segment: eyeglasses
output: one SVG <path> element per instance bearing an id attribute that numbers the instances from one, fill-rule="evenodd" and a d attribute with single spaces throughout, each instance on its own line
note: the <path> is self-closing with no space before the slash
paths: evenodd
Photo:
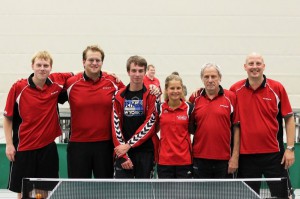
<path id="1" fill-rule="evenodd" d="M 100 59 L 96 59 L 91 58 L 87 59 L 88 62 L 93 63 L 94 63 L 95 60 L 97 64 L 102 62 L 102 60 Z"/>

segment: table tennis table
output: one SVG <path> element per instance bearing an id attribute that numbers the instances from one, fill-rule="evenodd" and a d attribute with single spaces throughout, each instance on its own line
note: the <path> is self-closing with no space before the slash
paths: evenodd
<path id="1" fill-rule="evenodd" d="M 56 179 L 57 185 L 49 192 L 48 199 L 55 199 L 113 199 L 159 199 L 219 199 L 258 199 L 262 197 L 255 192 L 241 179 Z M 55 179 L 30 179 L 31 181 L 35 180 L 36 183 L 47 180 L 55 181 Z"/>

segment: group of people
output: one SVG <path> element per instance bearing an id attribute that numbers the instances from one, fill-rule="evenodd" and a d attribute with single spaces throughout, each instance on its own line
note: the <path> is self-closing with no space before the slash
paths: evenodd
<path id="1" fill-rule="evenodd" d="M 207 63 L 201 69 L 200 75 L 204 87 L 194 92 L 186 101 L 185 96 L 186 88 L 178 73 L 169 75 L 165 80 L 164 101 L 160 100 L 161 89 L 159 81 L 155 76 L 155 66 L 147 64 L 146 59 L 140 56 L 132 56 L 127 60 L 126 69 L 131 82 L 126 86 L 117 78 L 111 74 L 102 70 L 105 55 L 102 49 L 95 45 L 87 47 L 83 52 L 82 59 L 84 71 L 77 74 L 69 73 L 51 73 L 53 61 L 51 55 L 46 51 L 39 51 L 32 59 L 32 73 L 28 78 L 17 81 L 9 91 L 4 113 L 4 129 L 6 140 L 6 156 L 11 161 L 8 189 L 17 193 L 21 197 L 22 181 L 23 177 L 48 178 L 59 178 L 58 154 L 54 139 L 62 133 L 60 128 L 57 103 L 69 102 L 71 113 L 71 132 L 67 150 L 68 178 L 152 178 L 154 165 L 157 163 L 158 178 L 226 178 L 237 171 L 237 176 L 243 178 L 282 177 L 289 179 L 288 169 L 295 162 L 294 147 L 294 136 L 295 126 L 291 107 L 285 88 L 278 82 L 267 78 L 264 74 L 265 64 L 262 56 L 256 53 L 248 54 L 244 66 L 249 78 L 238 82 L 227 91 L 220 85 L 222 74 L 219 66 L 213 63 Z M 278 196 L 288 196 L 288 190 L 281 190 L 270 185 L 272 194 Z M 283 118 L 287 134 L 287 148 L 283 144 Z M 260 183 L 252 182 L 248 185 L 259 193 Z"/>

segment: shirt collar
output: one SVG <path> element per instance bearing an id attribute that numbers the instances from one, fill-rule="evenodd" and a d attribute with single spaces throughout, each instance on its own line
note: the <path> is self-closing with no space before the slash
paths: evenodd
<path id="1" fill-rule="evenodd" d="M 267 80 L 265 75 L 263 75 L 264 80 L 263 81 L 259 87 L 260 88 L 264 88 L 266 85 Z M 248 89 L 250 87 L 250 83 L 248 78 L 247 77 L 245 84 L 245 85 Z"/>
<path id="2" fill-rule="evenodd" d="M 33 83 L 33 79 L 34 73 L 32 73 L 28 78 L 28 84 L 31 86 L 29 87 L 36 88 L 36 86 L 34 82 Z M 46 80 L 45 84 L 49 85 L 48 86 L 52 84 L 53 83 L 49 78 L 49 76 Z"/>
<path id="3" fill-rule="evenodd" d="M 219 87 L 220 89 L 219 90 L 218 95 L 223 95 L 224 94 L 224 90 L 220 84 Z M 201 93 L 202 96 L 206 96 L 206 92 L 204 88 Z"/>
<path id="4" fill-rule="evenodd" d="M 155 77 L 152 78 L 152 79 L 147 75 L 145 75 L 149 80 L 154 81 Z"/>
<path id="5" fill-rule="evenodd" d="M 90 81 L 91 80 L 92 82 L 92 79 L 88 77 L 85 71 L 84 70 L 83 76 L 85 81 Z M 99 78 L 100 80 L 102 76 L 102 71 L 100 71 Z"/>
<path id="6" fill-rule="evenodd" d="M 169 100 L 166 101 L 165 106 L 167 109 L 171 110 L 175 110 L 179 109 L 184 110 L 185 106 L 185 104 L 183 100 L 181 99 L 180 98 L 181 103 L 180 106 L 175 109 L 170 108 L 168 104 L 168 102 Z"/>
<path id="7" fill-rule="evenodd" d="M 129 92 L 129 90 L 130 84 L 128 84 L 125 89 L 120 95 L 122 96 L 120 97 L 125 97 L 125 93 Z M 142 90 L 144 94 L 147 90 L 147 89 L 143 83 L 143 87 Z"/>

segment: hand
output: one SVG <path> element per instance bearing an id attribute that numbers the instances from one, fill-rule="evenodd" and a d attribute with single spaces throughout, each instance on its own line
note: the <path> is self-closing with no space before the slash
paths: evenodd
<path id="1" fill-rule="evenodd" d="M 106 71 L 107 74 L 113 76 L 115 78 L 117 83 L 120 83 L 121 80 L 120 79 L 115 73 L 108 71 Z"/>
<path id="2" fill-rule="evenodd" d="M 16 152 L 15 148 L 12 144 L 10 145 L 6 145 L 6 155 L 8 159 L 8 160 L 13 162 L 15 160 L 15 156 Z"/>
<path id="3" fill-rule="evenodd" d="M 149 86 L 150 94 L 157 96 L 157 97 L 161 95 L 161 93 L 159 87 L 155 86 L 157 85 L 151 84 Z"/>
<path id="4" fill-rule="evenodd" d="M 200 93 L 200 92 L 202 89 L 203 88 L 199 88 L 193 92 L 192 95 L 194 97 L 198 97 Z"/>
<path id="5" fill-rule="evenodd" d="M 231 174 L 235 172 L 238 168 L 238 157 L 234 157 L 232 156 L 229 161 L 228 164 L 228 174 Z"/>
<path id="6" fill-rule="evenodd" d="M 293 165 L 295 160 L 294 152 L 287 149 L 287 151 L 286 149 L 282 159 L 281 164 L 284 164 L 285 169 L 287 169 Z"/>
<path id="7" fill-rule="evenodd" d="M 128 144 L 122 144 L 118 146 L 114 149 L 116 154 L 118 157 L 122 156 L 128 152 L 128 150 L 132 147 Z"/>
<path id="8" fill-rule="evenodd" d="M 121 165 L 123 169 L 133 169 L 133 165 L 132 161 L 128 158 L 125 162 L 121 164 Z"/>

